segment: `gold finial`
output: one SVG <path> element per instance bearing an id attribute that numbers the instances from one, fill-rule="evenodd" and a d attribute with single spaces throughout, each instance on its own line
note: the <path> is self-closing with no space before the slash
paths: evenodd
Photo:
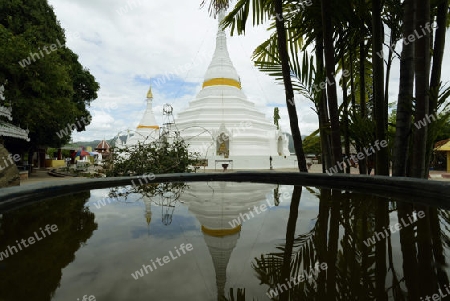
<path id="1" fill-rule="evenodd" d="M 147 94 L 147 99 L 152 99 L 153 97 L 151 87 L 150 87 Z"/>

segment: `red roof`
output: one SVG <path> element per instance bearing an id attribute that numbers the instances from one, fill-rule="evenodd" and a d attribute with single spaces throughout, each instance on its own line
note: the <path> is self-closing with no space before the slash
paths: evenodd
<path id="1" fill-rule="evenodd" d="M 110 145 L 104 140 L 102 140 L 97 146 L 95 149 L 98 150 L 104 150 L 109 151 L 110 147 Z"/>

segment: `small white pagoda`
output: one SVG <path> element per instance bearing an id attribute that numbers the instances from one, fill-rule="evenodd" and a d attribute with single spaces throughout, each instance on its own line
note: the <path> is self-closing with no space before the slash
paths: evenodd
<path id="1" fill-rule="evenodd" d="M 147 106 L 143 116 L 135 131 L 133 136 L 128 136 L 126 142 L 127 146 L 137 145 L 139 141 L 139 143 L 147 143 L 154 140 L 159 138 L 159 127 L 156 121 L 153 111 L 152 107 L 153 97 L 152 91 L 150 86 L 146 98 Z"/>
<path id="2" fill-rule="evenodd" d="M 216 40 L 216 48 L 211 62 L 205 74 L 202 89 L 186 110 L 178 114 L 175 123 L 181 135 L 190 146 L 190 151 L 198 152 L 206 159 L 208 164 L 206 168 L 213 169 L 220 166 L 224 163 L 235 169 L 269 169 L 271 161 L 274 168 L 287 167 L 295 168 L 294 157 L 291 157 L 288 148 L 288 138 L 273 123 L 269 121 L 263 113 L 257 110 L 254 103 L 248 100 L 242 89 L 240 79 L 227 51 L 226 35 L 220 24 L 226 14 L 223 10 L 219 15 L 219 28 Z"/>

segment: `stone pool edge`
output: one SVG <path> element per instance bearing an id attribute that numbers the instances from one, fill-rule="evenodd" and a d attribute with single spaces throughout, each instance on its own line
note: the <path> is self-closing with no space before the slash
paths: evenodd
<path id="1" fill-rule="evenodd" d="M 159 174 L 148 183 L 171 182 L 209 182 L 213 181 L 228 182 L 244 182 L 289 185 L 296 185 L 345 190 L 349 190 L 362 193 L 369 193 L 385 197 L 406 198 L 410 201 L 426 205 L 435 206 L 445 209 L 450 209 L 450 183 L 421 179 L 398 177 L 336 174 L 331 177 L 326 174 L 314 174 L 295 172 L 288 172 L 266 171 L 262 172 L 248 171 L 238 171 L 222 173 L 185 173 Z M 71 180 L 63 180 L 56 182 L 43 182 L 22 186 L 11 187 L 0 189 L 0 210 L 6 209 L 40 201 L 45 199 L 82 191 L 120 186 L 132 185 L 132 181 L 142 179 L 141 175 L 131 177 L 119 177 Z"/>

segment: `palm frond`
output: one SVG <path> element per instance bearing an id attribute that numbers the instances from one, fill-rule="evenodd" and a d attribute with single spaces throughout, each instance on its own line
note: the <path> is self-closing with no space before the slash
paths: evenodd
<path id="1" fill-rule="evenodd" d="M 231 1 L 229 0 L 202 0 L 200 7 L 202 8 L 207 5 L 208 1 L 209 3 L 208 10 L 210 14 L 211 15 L 215 17 L 219 11 L 228 9 Z"/>

